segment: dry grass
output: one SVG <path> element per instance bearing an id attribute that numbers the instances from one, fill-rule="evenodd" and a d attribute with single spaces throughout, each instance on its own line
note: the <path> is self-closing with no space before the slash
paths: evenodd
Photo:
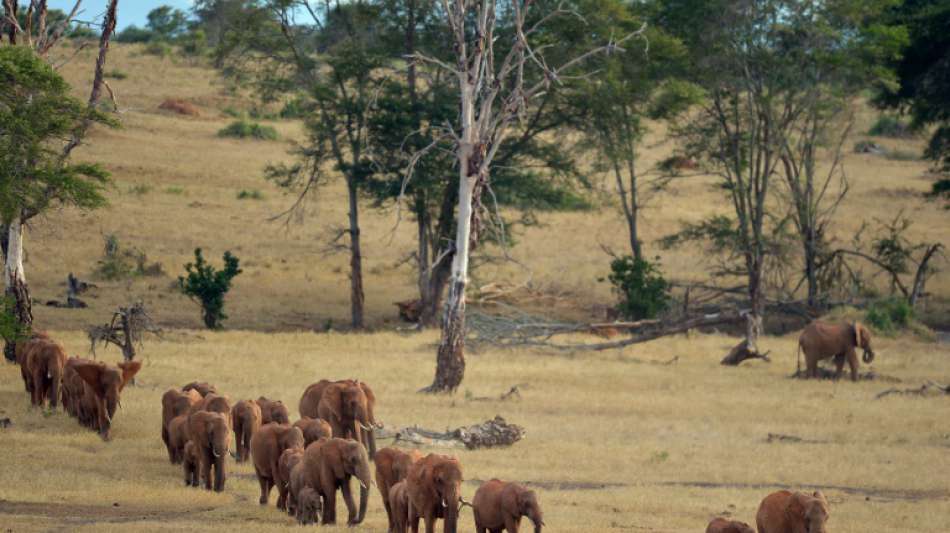
<path id="1" fill-rule="evenodd" d="M 950 496 L 944 475 L 950 438 L 945 426 L 950 409 L 947 399 L 894 397 L 873 401 L 874 394 L 893 385 L 879 382 L 802 382 L 785 378 L 794 368 L 793 336 L 767 339 L 766 348 L 777 354 L 772 364 L 753 362 L 734 369 L 716 364 L 733 339 L 715 335 L 671 338 L 618 352 L 555 357 L 527 351 L 482 353 L 471 356 L 463 391 L 451 398 L 418 395 L 415 391 L 431 379 L 433 335 L 215 333 L 180 331 L 163 342 L 149 344 L 137 386 L 126 390 L 109 444 L 61 413 L 46 417 L 30 407 L 16 368 L 5 364 L 0 371 L 1 416 L 13 419 L 13 427 L 0 431 L 0 443 L 7 454 L 0 491 L 0 517 L 16 531 L 64 526 L 71 530 L 135 529 L 230 530 L 238 526 L 270 531 L 293 523 L 273 507 L 259 508 L 252 466 L 235 466 L 223 495 L 183 487 L 179 468 L 169 465 L 160 437 L 160 394 L 193 379 L 210 380 L 233 399 L 263 396 L 282 398 L 294 411 L 305 385 L 323 377 L 358 377 L 372 383 L 379 399 L 378 415 L 389 427 L 416 424 L 439 430 L 478 422 L 499 414 L 527 428 L 526 439 L 507 449 L 458 451 L 465 473 L 464 495 L 471 497 L 479 479 L 499 478 L 537 482 L 551 531 L 700 531 L 712 516 L 726 511 L 751 522 L 760 499 L 772 489 L 823 487 L 832 504 L 832 532 L 943 531 L 950 517 Z M 875 371 L 915 386 L 925 379 L 950 375 L 950 353 L 937 345 L 882 339 Z M 373 493 L 364 531 L 384 530 L 385 516 L 377 493 Z M 523 382 L 521 401 L 470 401 L 467 396 L 495 396 Z M 85 352 L 85 341 L 78 333 L 55 333 L 73 354 Z M 790 434 L 820 443 L 767 443 L 768 433 Z M 666 360 L 680 356 L 673 366 L 642 364 L 635 360 Z M 464 511 L 461 529 L 472 530 L 471 513 Z"/>
<path id="2" fill-rule="evenodd" d="M 93 213 L 55 212 L 29 229 L 27 275 L 38 299 L 62 298 L 67 271 L 89 278 L 102 254 L 102 235 L 111 234 L 163 264 L 168 276 L 101 284 L 83 311 L 35 307 L 38 323 L 64 342 L 71 354 L 85 354 L 88 346 L 79 328 L 108 319 L 115 306 L 141 298 L 169 333 L 164 342 L 148 344 L 138 386 L 127 391 L 109 444 L 60 413 L 47 417 L 30 408 L 15 366 L 0 367 L 0 417 L 12 418 L 14 426 L 0 430 L 0 445 L 8 456 L 0 475 L 0 523 L 13 530 L 189 530 L 283 529 L 292 523 L 272 507 L 259 508 L 251 466 L 236 467 L 223 495 L 183 488 L 178 469 L 168 464 L 159 436 L 161 392 L 197 378 L 212 381 L 233 398 L 279 397 L 294 408 L 305 385 L 320 378 L 358 377 L 372 383 L 380 399 L 379 416 L 389 425 L 419 424 L 436 429 L 471 424 L 499 414 L 528 428 L 527 438 L 510 449 L 460 452 L 467 479 L 503 478 L 538 482 L 551 531 L 700 531 L 711 517 L 724 511 L 751 522 L 760 499 L 773 488 L 828 487 L 834 532 L 945 531 L 950 515 L 946 478 L 950 406 L 946 399 L 872 398 L 891 383 L 796 382 L 785 378 L 794 369 L 792 337 L 764 339 L 777 360 L 724 369 L 716 363 L 735 340 L 716 335 L 671 338 L 610 353 L 554 357 L 528 351 L 471 354 L 463 391 L 451 398 L 422 396 L 414 392 L 431 380 L 435 336 L 378 332 L 367 335 L 290 333 L 346 323 L 348 312 L 347 257 L 320 254 L 327 235 L 344 222 L 346 207 L 342 186 L 321 191 L 303 225 L 282 226 L 265 220 L 288 206 L 291 199 L 261 179 L 264 164 L 286 160 L 289 143 L 224 140 L 215 133 L 232 120 L 219 111 L 242 100 L 229 94 L 208 69 L 142 55 L 139 47 L 118 45 L 110 54 L 110 66 L 130 74 L 125 80 L 110 80 L 124 110 L 121 130 L 96 130 L 78 156 L 106 163 L 116 181 L 109 208 Z M 580 312 L 610 299 L 607 285 L 596 281 L 608 268 L 601 244 L 623 251 L 624 233 L 620 217 L 609 204 L 596 212 L 541 215 L 542 225 L 526 230 L 512 252 L 530 271 L 510 266 L 481 268 L 478 281 L 522 281 L 529 276 L 538 287 L 568 296 Z M 929 190 L 924 164 L 849 153 L 846 161 L 853 192 L 839 215 L 838 236 L 843 238 L 867 220 L 890 218 L 901 208 L 914 215 L 913 237 L 950 242 L 945 210 L 916 194 Z M 363 211 L 368 321 L 381 330 L 397 313 L 392 303 L 415 295 L 412 269 L 395 264 L 413 249 L 414 230 L 407 221 L 391 237 L 395 213 Z M 230 329 L 285 332 L 201 332 L 198 308 L 172 289 L 174 278 L 197 245 L 216 261 L 227 248 L 240 257 L 245 273 L 237 278 L 227 303 Z M 677 182 L 646 214 L 643 237 L 649 242 L 723 206 L 708 177 Z M 946 346 L 883 338 L 875 370 L 917 387 L 924 379 L 949 380 L 950 358 Z M 664 269 L 676 279 L 701 279 L 708 269 L 695 249 L 663 253 Z M 63 71 L 84 95 L 94 55 L 86 50 Z M 183 117 L 157 110 L 165 98 L 181 98 L 198 105 L 200 117 Z M 523 382 L 521 402 L 474 402 L 466 396 L 495 396 Z M 375 494 L 364 530 L 382 531 L 386 517 Z M 950 299 L 950 277 L 943 274 L 928 287 L 939 298 Z M 820 443 L 766 443 L 768 433 L 791 434 Z M 299 123 L 277 122 L 281 140 L 300 137 Z M 261 201 L 239 201 L 235 195 L 242 189 L 263 191 Z M 679 355 L 675 366 L 643 365 L 636 360 L 666 360 Z M 854 131 L 865 131 L 875 115 L 867 110 Z M 919 141 L 885 141 L 890 146 L 919 149 Z M 658 160 L 669 147 L 648 150 L 647 159 Z M 466 511 L 461 529 L 471 530 L 471 515 Z M 467 482 L 463 492 L 471 497 L 477 485 Z"/>

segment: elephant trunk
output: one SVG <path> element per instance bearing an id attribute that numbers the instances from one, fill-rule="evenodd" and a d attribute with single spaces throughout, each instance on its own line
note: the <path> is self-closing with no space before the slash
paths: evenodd
<path id="1" fill-rule="evenodd" d="M 864 363 L 869 364 L 874 360 L 875 354 L 872 350 L 868 349 L 865 349 L 862 356 L 862 359 Z"/>
<path id="2" fill-rule="evenodd" d="M 444 533 L 457 533 L 457 525 L 460 497 L 458 489 L 457 488 L 444 494 L 442 503 L 443 507 L 444 525 Z"/>
<path id="3" fill-rule="evenodd" d="M 226 457 L 227 453 L 219 455 L 215 452 L 214 468 L 215 472 L 214 485 L 214 491 L 220 492 L 224 490 L 226 475 L 225 471 Z"/>
<path id="4" fill-rule="evenodd" d="M 365 462 L 358 470 L 355 475 L 360 484 L 360 500 L 358 513 L 356 523 L 361 523 L 364 519 L 366 514 L 368 502 L 370 485 L 373 483 L 371 472 L 368 462 Z"/>

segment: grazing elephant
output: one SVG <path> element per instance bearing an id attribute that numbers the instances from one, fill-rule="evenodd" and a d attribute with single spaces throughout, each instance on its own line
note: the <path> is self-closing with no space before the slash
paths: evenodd
<path id="1" fill-rule="evenodd" d="M 309 475 L 303 460 L 299 460 L 291 469 L 290 474 L 290 480 L 288 490 L 288 494 L 287 509 L 289 514 L 296 515 L 297 507 L 297 502 L 303 489 L 308 488 L 313 489 L 313 484 L 310 482 Z"/>
<path id="2" fill-rule="evenodd" d="M 353 380 L 342 380 L 335 382 L 322 380 L 309 386 L 300 400 L 300 416 L 323 419 L 330 424 L 333 436 L 340 438 L 351 438 L 364 444 L 368 451 L 371 459 L 375 456 L 376 444 L 373 429 L 378 425 L 374 418 L 375 396 L 369 386 L 364 383 Z"/>
<path id="3" fill-rule="evenodd" d="M 249 455 L 251 438 L 260 428 L 262 424 L 262 414 L 261 409 L 256 402 L 249 400 L 241 400 L 235 404 L 231 411 L 231 416 L 236 444 L 236 458 L 237 462 L 247 462 Z"/>
<path id="4" fill-rule="evenodd" d="M 374 459 L 377 487 L 380 491 L 389 522 L 390 532 L 395 527 L 394 512 L 391 508 L 389 497 L 391 489 L 397 483 L 405 479 L 411 465 L 423 457 L 418 450 L 403 451 L 389 446 L 378 450 Z"/>
<path id="5" fill-rule="evenodd" d="M 292 425 L 301 429 L 305 440 L 305 447 L 311 443 L 322 438 L 330 439 L 333 436 L 331 427 L 326 420 L 303 417 Z"/>
<path id="6" fill-rule="evenodd" d="M 871 363 L 875 356 L 871 343 L 871 334 L 864 326 L 857 322 L 853 324 L 831 324 L 816 320 L 806 326 L 799 337 L 798 353 L 800 370 L 800 361 L 801 353 L 805 353 L 806 365 L 806 377 L 818 377 L 818 360 L 834 357 L 836 366 L 836 380 L 841 377 L 845 361 L 849 364 L 852 381 L 858 381 L 858 360 L 855 348 L 859 347 L 863 349 L 862 360 L 866 363 Z"/>
<path id="7" fill-rule="evenodd" d="M 168 442 L 167 444 L 170 460 L 174 464 L 178 464 L 182 462 L 184 454 L 184 448 L 189 439 L 189 430 L 188 415 L 179 415 L 170 422 L 168 428 Z"/>
<path id="8" fill-rule="evenodd" d="M 251 454 L 254 467 L 261 488 L 260 505 L 267 505 L 271 489 L 277 483 L 280 457 L 285 450 L 292 448 L 303 448 L 304 440 L 301 432 L 298 428 L 285 424 L 269 423 L 264 425 L 251 437 Z M 279 499 L 278 503 L 282 503 Z"/>
<path id="9" fill-rule="evenodd" d="M 277 509 L 284 510 L 289 512 L 292 506 L 289 502 L 293 497 L 289 490 L 290 482 L 290 475 L 293 467 L 300 463 L 303 457 L 304 448 L 299 447 L 285 449 L 279 458 L 277 474 L 275 482 L 278 492 Z"/>
<path id="10" fill-rule="evenodd" d="M 519 484 L 492 479 L 482 484 L 476 492 L 472 502 L 477 533 L 484 533 L 505 530 L 510 533 L 518 533 L 522 516 L 528 517 L 534 525 L 534 533 L 540 533 L 544 525 L 542 512 L 535 493 Z"/>
<path id="11" fill-rule="evenodd" d="M 86 414 L 79 421 L 98 432 L 103 440 L 110 440 L 112 422 L 116 409 L 120 405 L 120 395 L 126 384 L 134 377 L 141 367 L 141 361 L 119 362 L 116 368 L 107 366 L 103 363 L 75 358 L 70 358 L 67 364 L 84 382 L 83 396 L 79 399 L 80 404 L 79 411 Z"/>
<path id="12" fill-rule="evenodd" d="M 186 486 L 198 487 L 199 483 L 199 461 L 196 447 L 193 441 L 188 440 L 185 444 L 182 455 L 182 461 L 185 483 Z"/>
<path id="13" fill-rule="evenodd" d="M 203 397 L 207 396 L 210 393 L 217 393 L 216 387 L 210 383 L 193 381 L 183 386 L 182 389 L 183 392 L 187 392 L 191 390 L 195 390 Z"/>
<path id="14" fill-rule="evenodd" d="M 712 520 L 707 526 L 706 533 L 756 533 L 749 525 L 743 522 L 726 519 L 719 517 Z"/>
<path id="15" fill-rule="evenodd" d="M 387 511 L 390 515 L 390 533 L 408 533 L 409 519 L 409 511 L 410 505 L 406 480 L 403 480 L 396 483 L 391 486 L 385 499 L 387 503 Z"/>
<path id="16" fill-rule="evenodd" d="M 360 442 L 335 438 L 313 442 L 305 451 L 303 463 L 306 468 L 309 484 L 320 493 L 323 500 L 323 524 L 334 524 L 336 520 L 336 491 L 340 488 L 348 511 L 348 525 L 360 524 L 365 517 L 369 493 L 369 487 L 373 482 L 367 452 Z M 350 477 L 356 477 L 360 485 L 360 500 L 358 513 L 353 501 L 350 485 Z"/>
<path id="17" fill-rule="evenodd" d="M 826 533 L 826 524 L 829 514 L 827 501 L 821 491 L 816 491 L 811 496 L 800 492 L 792 493 L 783 489 L 765 497 L 761 503 L 756 518 L 758 533 Z"/>
<path id="18" fill-rule="evenodd" d="M 289 412 L 285 405 L 279 400 L 272 401 L 262 396 L 255 401 L 260 407 L 262 414 L 262 424 L 267 424 L 273 422 L 281 424 L 289 424 Z"/>
<path id="19" fill-rule="evenodd" d="M 231 433 L 226 417 L 218 412 L 201 411 L 188 415 L 188 427 L 190 439 L 194 444 L 198 458 L 199 469 L 201 477 L 205 482 L 205 489 L 212 490 L 211 471 L 214 467 L 214 478 L 213 489 L 218 492 L 223 491 L 226 479 L 226 461 L 229 453 Z"/>
<path id="20" fill-rule="evenodd" d="M 299 524 L 304 525 L 316 524 L 319 520 L 319 515 L 322 509 L 321 500 L 318 492 L 311 487 L 304 487 L 296 497 L 297 503 L 294 514 Z"/>
<path id="21" fill-rule="evenodd" d="M 35 339 L 26 350 L 26 363 L 30 377 L 31 401 L 33 406 L 44 407 L 48 400 L 51 409 L 55 410 L 58 404 L 66 357 L 62 347 L 53 341 L 46 339 Z"/>
<path id="22" fill-rule="evenodd" d="M 173 464 L 176 462 L 172 454 L 172 450 L 169 444 L 168 426 L 172 419 L 178 416 L 189 413 L 192 406 L 201 401 L 202 397 L 196 390 L 192 389 L 186 392 L 179 391 L 175 389 L 170 389 L 162 395 L 162 439 L 165 444 L 169 454 L 169 459 Z"/>
<path id="23" fill-rule="evenodd" d="M 427 533 L 434 533 L 435 519 L 444 518 L 443 533 L 456 533 L 459 507 L 461 497 L 460 489 L 463 476 L 461 466 L 457 458 L 438 454 L 430 454 L 411 465 L 406 478 L 410 504 L 409 524 L 413 533 L 417 533 L 420 517 L 424 519 Z"/>

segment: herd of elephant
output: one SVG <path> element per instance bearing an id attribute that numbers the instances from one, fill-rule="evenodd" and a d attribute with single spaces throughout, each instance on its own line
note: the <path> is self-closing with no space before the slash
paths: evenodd
<path id="1" fill-rule="evenodd" d="M 267 505 L 272 488 L 278 488 L 277 508 L 295 517 L 300 524 L 336 524 L 336 492 L 341 491 L 348 513 L 347 524 L 352 526 L 364 521 L 371 485 L 378 486 L 388 518 L 390 533 L 418 532 L 420 519 L 429 533 L 434 532 L 436 520 L 443 519 L 443 531 L 455 533 L 462 505 L 472 506 L 477 532 L 518 532 L 522 517 L 527 517 L 539 533 L 545 521 L 536 494 L 519 484 L 493 479 L 482 484 L 469 504 L 461 497 L 462 467 L 457 457 L 386 447 L 377 451 L 373 429 L 381 426 L 374 417 L 375 395 L 367 384 L 356 380 L 320 381 L 307 386 L 299 402 L 300 419 L 291 424 L 285 404 L 265 398 L 238 401 L 233 405 L 210 384 L 196 381 L 162 395 L 162 435 L 171 463 L 182 465 L 186 486 L 198 486 L 202 480 L 206 489 L 224 490 L 232 432 L 235 445 L 235 461 L 251 461 L 260 485 L 260 504 Z M 358 508 L 351 492 L 351 478 L 356 478 L 360 487 Z M 375 467 L 375 480 L 370 465 L 371 460 Z"/>
<path id="2" fill-rule="evenodd" d="M 758 533 L 827 533 L 826 525 L 829 515 L 828 502 L 820 490 L 810 494 L 780 490 L 767 495 L 760 504 L 756 517 L 756 524 Z M 707 526 L 706 533 L 756 533 L 754 529 L 746 523 L 719 517 L 712 520 Z"/>
<path id="3" fill-rule="evenodd" d="M 79 420 L 80 424 L 98 432 L 104 440 L 109 440 L 113 416 L 120 403 L 120 393 L 141 368 L 141 362 L 135 361 L 120 362 L 114 368 L 104 363 L 77 357 L 67 357 L 61 345 L 42 332 L 36 331 L 28 338 L 15 344 L 15 359 L 20 368 L 26 391 L 31 395 L 32 406 L 42 407 L 48 404 L 54 410 L 61 397 L 65 412 Z"/>

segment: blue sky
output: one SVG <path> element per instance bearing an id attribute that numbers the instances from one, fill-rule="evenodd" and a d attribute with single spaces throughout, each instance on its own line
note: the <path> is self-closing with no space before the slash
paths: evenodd
<path id="1" fill-rule="evenodd" d="M 147 23 L 146 15 L 151 10 L 162 5 L 169 5 L 187 11 L 191 10 L 192 0 L 119 0 L 117 19 L 117 25 L 120 30 L 132 24 L 142 27 Z M 81 13 L 77 18 L 84 21 L 91 20 L 99 20 L 104 12 L 108 0 L 83 0 L 80 9 Z M 48 0 L 48 7 L 55 8 L 68 12 L 75 4 L 75 0 Z"/>

